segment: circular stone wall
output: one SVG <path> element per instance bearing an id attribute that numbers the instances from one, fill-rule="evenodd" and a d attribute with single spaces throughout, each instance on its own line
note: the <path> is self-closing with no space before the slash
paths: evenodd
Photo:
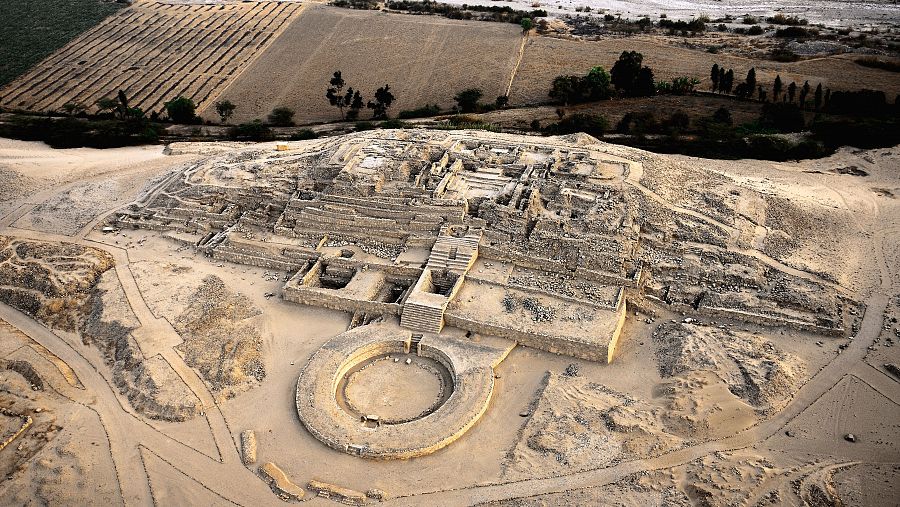
<path id="1" fill-rule="evenodd" d="M 299 419 L 313 435 L 328 446 L 354 455 L 378 459 L 404 459 L 431 453 L 451 443 L 467 431 L 487 409 L 493 390 L 493 366 L 471 360 L 464 349 L 448 344 L 444 347 L 440 337 L 423 340 L 417 353 L 408 354 L 410 333 L 393 322 L 384 322 L 359 327 L 335 337 L 315 353 L 301 372 L 297 382 L 296 403 Z"/>

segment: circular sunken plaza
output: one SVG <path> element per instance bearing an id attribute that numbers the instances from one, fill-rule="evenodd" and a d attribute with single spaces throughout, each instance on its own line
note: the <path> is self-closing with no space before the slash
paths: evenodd
<path id="1" fill-rule="evenodd" d="M 515 344 L 507 341 L 475 341 L 471 338 L 446 332 L 438 336 L 426 335 L 416 344 L 410 331 L 402 328 L 394 320 L 356 328 L 335 337 L 316 352 L 302 370 L 297 383 L 296 404 L 300 420 L 315 437 L 332 448 L 355 455 L 377 459 L 403 459 L 429 454 L 451 443 L 465 433 L 487 409 L 494 387 L 494 368 Z"/>

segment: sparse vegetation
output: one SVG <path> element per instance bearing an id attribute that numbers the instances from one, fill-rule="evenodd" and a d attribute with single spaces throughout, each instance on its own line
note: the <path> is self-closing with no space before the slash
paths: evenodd
<path id="1" fill-rule="evenodd" d="M 388 0 L 385 5 L 387 9 L 418 14 L 430 14 L 443 16 L 452 19 L 474 20 L 514 23 L 521 26 L 524 31 L 530 30 L 534 25 L 534 19 L 546 17 L 548 12 L 538 9 L 530 11 L 517 10 L 507 6 L 474 5 L 466 4 L 459 6 L 427 0 L 422 1 L 410 0 Z"/>
<path id="2" fill-rule="evenodd" d="M 293 119 L 295 112 L 291 109 L 284 107 L 279 107 L 274 109 L 268 116 L 268 123 L 274 126 L 281 127 L 289 127 L 294 125 Z"/>
<path id="3" fill-rule="evenodd" d="M 430 117 L 438 115 L 442 112 L 440 108 L 437 104 L 427 104 L 424 106 L 411 110 L 406 110 L 398 112 L 398 118 L 403 119 L 408 119 Z"/>
<path id="4" fill-rule="evenodd" d="M 228 135 L 230 139 L 242 141 L 270 141 L 275 138 L 274 133 L 271 128 L 264 124 L 259 119 L 254 121 L 237 125 L 229 129 Z"/>
<path id="5" fill-rule="evenodd" d="M 893 60 L 885 60 L 877 58 L 873 56 L 868 56 L 855 59 L 855 63 L 865 67 L 873 68 L 890 71 L 891 72 L 900 72 L 900 62 Z"/>
<path id="6" fill-rule="evenodd" d="M 804 26 L 808 24 L 808 20 L 800 18 L 796 16 L 786 16 L 780 13 L 774 16 L 766 18 L 766 22 L 770 24 L 779 25 L 800 26 Z"/>

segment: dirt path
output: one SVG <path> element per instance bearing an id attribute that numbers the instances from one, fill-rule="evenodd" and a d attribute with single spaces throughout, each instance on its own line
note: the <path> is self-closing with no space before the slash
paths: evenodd
<path id="1" fill-rule="evenodd" d="M 516 63 L 511 73 L 510 79 L 506 88 L 505 95 L 507 97 L 509 97 L 516 76 L 523 59 L 526 45 L 528 41 L 528 34 L 527 32 L 523 34 L 521 43 L 518 52 L 517 56 Z"/>
<path id="2" fill-rule="evenodd" d="M 69 343 L 27 316 L 1 303 L 0 316 L 64 361 L 74 370 L 86 389 L 82 390 L 72 389 L 63 394 L 79 403 L 92 409 L 99 415 L 109 438 L 111 452 L 125 505 L 152 505 L 152 496 L 138 447 L 149 449 L 209 489 L 242 505 L 276 504 L 268 488 L 248 470 L 241 465 L 233 445 L 225 455 L 231 455 L 221 464 L 189 446 L 169 437 L 122 408 L 113 389 L 91 363 Z"/>

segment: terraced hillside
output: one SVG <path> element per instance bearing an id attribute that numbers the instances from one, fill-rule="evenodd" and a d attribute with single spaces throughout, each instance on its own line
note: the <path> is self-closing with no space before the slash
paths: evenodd
<path id="1" fill-rule="evenodd" d="M 131 7 L 120 11 L 62 48 L 0 91 L 0 106 L 36 111 L 56 110 L 67 103 L 77 103 L 92 107 L 97 100 L 114 94 L 121 89 L 131 98 L 132 105 L 148 111 L 160 111 L 164 102 L 180 95 L 188 97 L 201 106 L 212 99 L 262 52 L 303 8 L 300 3 L 264 2 L 248 2 L 211 5 L 179 5 L 139 0 Z"/>

